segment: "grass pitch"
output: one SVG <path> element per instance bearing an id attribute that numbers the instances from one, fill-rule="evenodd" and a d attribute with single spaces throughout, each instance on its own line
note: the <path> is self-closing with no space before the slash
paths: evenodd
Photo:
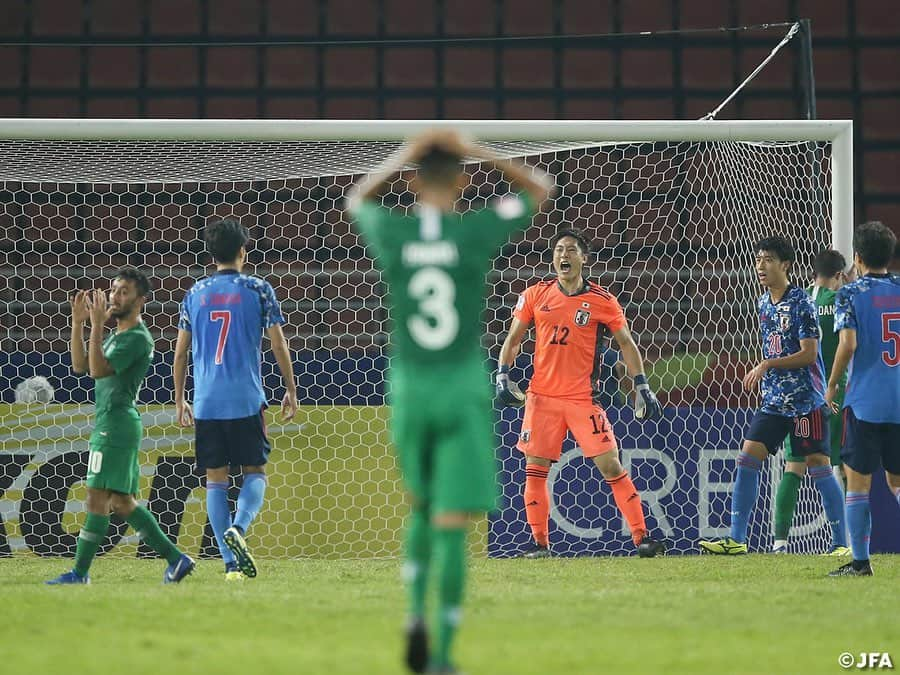
<path id="1" fill-rule="evenodd" d="M 880 651 L 900 660 L 900 637 L 896 625 L 896 591 L 900 575 L 899 556 L 874 556 L 875 577 L 831 579 L 824 575 L 843 561 L 814 556 L 768 556 L 759 554 L 732 558 L 690 556 L 659 559 L 613 558 L 554 559 L 531 561 L 474 559 L 471 566 L 467 603 L 457 649 L 458 664 L 467 674 L 719 673 L 839 673 L 839 654 Z M 195 574 L 178 586 L 162 586 L 163 561 L 101 558 L 94 563 L 91 586 L 47 587 L 41 582 L 69 568 L 70 560 L 15 557 L 0 560 L 0 593 L 6 618 L 0 672 L 9 674 L 126 672 L 130 675 L 144 673 L 281 674 L 401 673 L 401 631 L 405 603 L 398 560 L 339 561 L 331 560 L 262 561 L 258 579 L 225 585 L 219 562 L 201 561 Z"/>

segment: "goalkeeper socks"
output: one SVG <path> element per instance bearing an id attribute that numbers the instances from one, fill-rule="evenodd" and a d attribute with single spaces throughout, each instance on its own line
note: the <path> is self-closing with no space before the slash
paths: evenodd
<path id="1" fill-rule="evenodd" d="M 845 516 L 843 505 L 843 496 L 839 484 L 833 474 L 830 466 L 809 467 L 809 474 L 821 495 L 824 509 L 832 531 L 832 545 L 845 547 L 847 543 L 846 536 Z"/>
<path id="2" fill-rule="evenodd" d="M 77 540 L 74 570 L 81 578 L 86 576 L 100 546 L 107 535 L 110 519 L 108 515 L 104 516 L 88 512 L 84 525 L 80 531 Z"/>
<path id="3" fill-rule="evenodd" d="M 130 515 L 126 518 L 126 522 L 137 532 L 142 541 L 171 564 L 176 563 L 182 554 L 178 549 L 162 531 L 153 515 L 145 508 L 138 505 Z"/>
<path id="4" fill-rule="evenodd" d="M 630 477 L 626 471 L 620 475 L 606 480 L 612 490 L 616 504 L 628 524 L 635 546 L 639 545 L 647 531 L 641 499 Z"/>
<path id="5" fill-rule="evenodd" d="M 232 526 L 232 519 L 228 499 L 228 481 L 218 482 L 207 480 L 206 488 L 207 506 L 208 517 L 222 558 L 226 566 L 235 562 L 234 555 L 224 540 L 224 534 L 227 529 Z"/>
<path id="6" fill-rule="evenodd" d="M 785 471 L 779 484 L 776 495 L 775 504 L 775 539 L 787 541 L 789 532 L 795 512 L 799 491 L 802 481 L 802 477 L 791 471 Z"/>
<path id="7" fill-rule="evenodd" d="M 526 464 L 526 478 L 524 492 L 524 500 L 527 520 L 532 532 L 535 542 L 540 546 L 549 547 L 549 496 L 547 488 L 548 468 L 537 464 Z"/>
<path id="8" fill-rule="evenodd" d="M 438 611 L 435 649 L 432 653 L 432 668 L 439 669 L 449 667 L 451 647 L 461 618 L 461 605 L 465 581 L 466 549 L 466 530 L 463 528 L 433 529 L 433 551 L 438 582 Z"/>
<path id="9" fill-rule="evenodd" d="M 867 561 L 869 557 L 869 547 L 872 524 L 869 499 L 869 494 L 865 492 L 848 492 L 846 496 L 846 515 L 850 538 L 853 561 Z"/>
<path id="10" fill-rule="evenodd" d="M 737 461 L 737 476 L 734 484 L 731 515 L 731 539 L 741 543 L 746 543 L 749 519 L 753 507 L 757 499 L 762 461 L 745 452 L 740 452 Z"/>
<path id="11" fill-rule="evenodd" d="M 403 570 L 403 575 L 409 591 L 409 616 L 416 619 L 424 617 L 428 572 L 431 550 L 431 533 L 426 509 L 414 507 L 410 513 L 406 536 L 406 558 Z"/>
<path id="12" fill-rule="evenodd" d="M 244 475 L 242 486 L 239 493 L 236 512 L 233 524 L 241 529 L 243 533 L 247 532 L 250 525 L 258 513 L 263 503 L 267 482 L 266 473 L 249 473 Z"/>

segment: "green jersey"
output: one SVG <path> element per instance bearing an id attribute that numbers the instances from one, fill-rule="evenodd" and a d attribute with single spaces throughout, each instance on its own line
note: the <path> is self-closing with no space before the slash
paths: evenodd
<path id="1" fill-rule="evenodd" d="M 103 342 L 103 353 L 115 374 L 95 380 L 95 426 L 91 438 L 92 445 L 106 445 L 125 447 L 137 446 L 140 442 L 140 418 L 135 405 L 138 393 L 153 358 L 153 339 L 143 322 L 125 331 L 111 333 Z"/>
<path id="2" fill-rule="evenodd" d="M 824 363 L 826 380 L 830 376 L 840 336 L 834 332 L 834 323 L 835 301 L 836 292 L 826 288 L 813 285 L 807 289 L 816 304 L 818 315 L 821 335 L 820 340 L 821 351 Z"/>
<path id="3" fill-rule="evenodd" d="M 462 214 L 441 212 L 433 207 L 422 205 L 409 214 L 385 208 L 371 201 L 364 201 L 355 208 L 353 215 L 370 248 L 371 253 L 382 271 L 387 288 L 393 324 L 391 346 L 393 356 L 405 364 L 422 364 L 451 363 L 473 356 L 481 356 L 482 315 L 485 304 L 485 277 L 498 250 L 512 232 L 526 228 L 534 213 L 534 205 L 526 194 L 506 196 L 487 208 Z"/>

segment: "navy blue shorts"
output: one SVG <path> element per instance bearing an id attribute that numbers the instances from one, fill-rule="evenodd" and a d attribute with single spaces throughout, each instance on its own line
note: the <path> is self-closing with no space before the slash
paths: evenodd
<path id="1" fill-rule="evenodd" d="M 195 420 L 195 450 L 197 466 L 201 469 L 212 469 L 230 466 L 260 466 L 266 464 L 271 447 L 267 437 L 263 409 L 258 414 L 244 418 L 224 420 Z"/>
<path id="2" fill-rule="evenodd" d="M 844 435 L 842 441 L 841 458 L 849 467 L 860 474 L 871 475 L 882 466 L 888 473 L 900 475 L 900 424 L 884 423 L 872 423 L 856 419 L 851 407 L 843 409 L 844 419 Z"/>
<path id="3" fill-rule="evenodd" d="M 790 435 L 792 454 L 805 457 L 815 453 L 830 454 L 830 437 L 828 420 L 829 412 L 827 407 L 823 406 L 807 414 L 796 417 L 788 417 L 757 411 L 752 419 L 750 428 L 745 437 L 748 440 L 764 444 L 769 454 L 775 455 L 787 436 Z"/>

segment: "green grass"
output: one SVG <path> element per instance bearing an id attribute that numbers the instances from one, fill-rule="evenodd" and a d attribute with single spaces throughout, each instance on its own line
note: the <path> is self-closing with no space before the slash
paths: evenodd
<path id="1" fill-rule="evenodd" d="M 896 627 L 896 591 L 900 577 L 900 556 L 874 556 L 875 577 L 832 579 L 823 576 L 840 562 L 825 557 L 751 555 L 738 558 L 690 557 L 644 560 L 633 558 L 553 559 L 540 561 L 475 559 L 472 564 L 468 599 L 457 650 L 458 664 L 469 674 L 708 673 L 839 673 L 840 652 L 887 651 L 900 660 L 900 640 Z M 325 560 L 265 561 L 258 579 L 225 585 L 218 562 L 202 561 L 196 573 L 179 586 L 161 586 L 162 561 L 99 558 L 92 570 L 93 584 L 86 587 L 45 587 L 42 581 L 66 569 L 70 561 L 16 557 L 0 561 L 0 589 L 5 617 L 2 673 L 144 673 L 283 674 L 400 673 L 401 633 L 405 600 L 396 560 L 345 561 Z"/>

